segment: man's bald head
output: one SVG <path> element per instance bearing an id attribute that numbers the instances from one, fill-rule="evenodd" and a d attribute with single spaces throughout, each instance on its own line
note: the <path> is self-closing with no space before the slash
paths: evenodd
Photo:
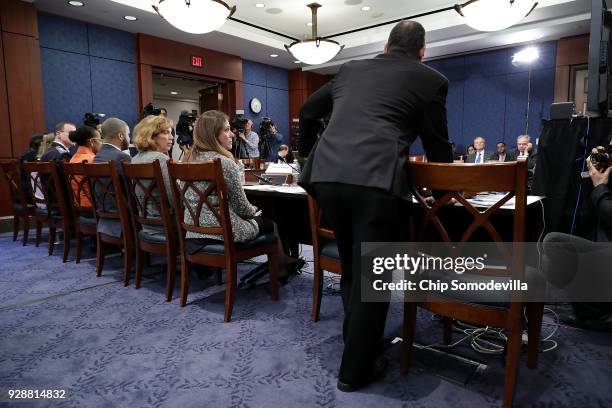
<path id="1" fill-rule="evenodd" d="M 396 24 L 391 31 L 385 49 L 386 52 L 401 52 L 415 57 L 416 58 L 421 59 L 424 53 L 425 41 L 425 29 L 420 23 L 408 20 L 404 20 Z"/>

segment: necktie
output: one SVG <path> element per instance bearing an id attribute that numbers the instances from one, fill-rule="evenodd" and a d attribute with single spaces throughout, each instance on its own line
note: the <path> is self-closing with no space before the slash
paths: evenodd
<path id="1" fill-rule="evenodd" d="M 476 162 L 477 163 L 481 163 L 481 153 L 477 153 Z"/>

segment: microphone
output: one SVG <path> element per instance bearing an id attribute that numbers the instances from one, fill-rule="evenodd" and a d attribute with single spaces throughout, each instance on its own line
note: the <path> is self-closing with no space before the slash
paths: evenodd
<path id="1" fill-rule="evenodd" d="M 294 170 L 299 174 L 301 174 L 301 171 L 297 168 L 292 165 L 286 161 L 285 157 L 280 157 L 279 159 L 284 163 L 290 167 Z"/>
<path id="2" fill-rule="evenodd" d="M 266 184 L 271 184 L 271 182 L 266 178 L 259 176 L 255 174 L 252 174 L 254 177 L 258 179 L 261 183 Z"/>

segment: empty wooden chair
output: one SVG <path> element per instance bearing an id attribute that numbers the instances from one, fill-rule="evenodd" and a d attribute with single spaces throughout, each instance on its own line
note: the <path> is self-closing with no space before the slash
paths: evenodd
<path id="1" fill-rule="evenodd" d="M 118 173 L 114 160 L 106 163 L 92 164 L 85 164 L 85 174 L 88 180 L 92 197 L 92 202 L 97 223 L 97 242 L 96 265 L 97 276 L 101 276 L 105 258 L 106 244 L 117 245 L 123 249 L 124 265 L 124 286 L 128 286 L 131 272 L 131 261 L 134 251 L 134 243 L 131 223 L 128 211 L 128 206 L 123 193 L 124 185 Z"/>
<path id="2" fill-rule="evenodd" d="M 322 226 L 322 221 L 321 212 L 316 201 L 312 196 L 308 196 L 309 212 L 312 240 L 314 264 L 313 269 L 313 294 L 312 321 L 318 322 L 323 288 L 323 272 L 324 270 L 338 274 L 342 274 L 341 267 L 341 263 L 337 245 L 336 245 L 334 232 L 330 229 Z"/>
<path id="3" fill-rule="evenodd" d="M 273 234 L 262 235 L 249 242 L 241 243 L 234 242 L 229 210 L 227 193 L 220 160 L 216 159 L 208 162 L 188 163 L 168 163 L 169 174 L 172 181 L 173 198 L 179 237 L 181 257 L 181 273 L 180 306 L 186 305 L 189 286 L 190 264 L 194 263 L 219 268 L 226 268 L 226 286 L 224 320 L 230 322 L 237 285 L 237 263 L 264 254 L 268 256 L 272 299 L 278 300 L 278 249 L 277 236 Z M 211 212 L 219 225 L 215 227 L 201 226 L 200 215 L 204 208 Z M 186 232 L 217 235 L 223 240 L 186 239 Z M 195 205 L 187 198 L 187 194 L 195 194 L 197 198 Z M 193 223 L 186 223 L 185 218 L 186 211 L 190 214 Z"/>
<path id="4" fill-rule="evenodd" d="M 137 164 L 129 164 L 122 162 L 123 173 L 126 180 L 127 194 L 134 222 L 134 234 L 136 238 L 136 262 L 135 287 L 139 289 L 141 282 L 143 263 L 147 253 L 161 254 L 166 255 L 167 265 L 166 301 L 171 301 L 174 287 L 176 264 L 176 259 L 178 252 L 178 244 L 175 229 L 175 221 L 166 190 L 159 161 L 151 163 Z"/>
<path id="5" fill-rule="evenodd" d="M 417 199 L 424 214 L 418 236 L 423 237 L 427 227 L 432 227 L 440 241 L 451 242 L 467 242 L 477 230 L 484 229 L 492 241 L 501 242 L 501 235 L 490 218 L 509 200 L 514 198 L 515 206 L 513 213 L 512 242 L 524 242 L 525 236 L 526 199 L 526 167 L 524 162 L 497 163 L 484 165 L 408 162 L 408 173 Z M 508 339 L 506 355 L 504 392 L 504 406 L 511 406 L 515 387 L 523 328 L 523 309 L 526 305 L 529 321 L 528 366 L 536 366 L 542 311 L 542 304 L 522 303 L 514 292 L 508 296 L 508 301 L 500 303 L 469 302 L 449 296 L 441 297 L 431 293 L 424 294 L 425 298 L 422 302 L 416 303 L 406 299 L 404 314 L 404 337 L 401 361 L 401 370 L 404 374 L 408 371 L 416 321 L 417 305 L 443 317 L 444 329 L 444 344 L 450 344 L 453 318 L 473 324 L 505 329 Z M 460 234 L 460 239 L 452 239 L 454 234 L 447 227 L 455 217 L 441 216 L 441 212 L 452 198 L 456 199 L 474 219 Z M 501 191 L 508 193 L 484 210 L 475 209 L 462 195 L 462 191 Z M 508 271 L 482 271 L 483 275 L 498 276 L 515 276 L 522 274 L 524 268 L 521 250 L 514 249 L 504 257 L 511 267 Z M 434 204 L 428 203 L 420 193 L 425 187 L 442 195 Z M 459 280 L 464 275 L 452 275 Z M 431 241 L 429 235 L 424 241 Z"/>
<path id="6" fill-rule="evenodd" d="M 27 243 L 30 225 L 29 218 L 35 215 L 35 206 L 27 201 L 25 191 L 23 191 L 24 186 L 20 170 L 19 161 L 14 158 L 9 160 L 0 160 L 0 166 L 2 169 L 9 188 L 11 199 L 11 206 L 13 213 L 13 242 L 17 239 L 21 219 L 23 223 L 23 235 L 22 244 L 24 247 Z"/>

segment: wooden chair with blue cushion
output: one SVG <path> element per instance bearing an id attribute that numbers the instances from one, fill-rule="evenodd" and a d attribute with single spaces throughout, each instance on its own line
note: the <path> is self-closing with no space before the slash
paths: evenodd
<path id="1" fill-rule="evenodd" d="M 97 241 L 96 268 L 97 276 L 101 276 L 105 258 L 106 244 L 116 245 L 123 249 L 124 265 L 124 286 L 128 286 L 131 272 L 131 262 L 134 251 L 133 233 L 127 205 L 125 198 L 123 182 L 119 175 L 114 161 L 103 163 L 85 164 L 85 174 L 89 183 L 89 187 L 92 197 L 92 203 L 97 224 Z"/>
<path id="2" fill-rule="evenodd" d="M 272 300 L 278 300 L 279 255 L 276 234 L 261 235 L 248 242 L 234 243 L 228 203 L 229 199 L 219 158 L 212 161 L 193 163 L 167 163 L 171 181 L 175 213 L 178 229 L 180 248 L 181 270 L 180 305 L 186 305 L 189 286 L 190 264 L 194 263 L 217 268 L 224 268 L 226 273 L 226 282 L 224 320 L 228 323 L 231 319 L 235 293 L 237 288 L 237 263 L 261 255 L 267 255 L 269 263 L 271 294 Z M 218 226 L 203 226 L 200 222 L 200 214 L 205 207 L 212 214 Z M 220 239 L 186 239 L 186 232 L 219 236 Z M 198 197 L 195 205 L 187 199 L 186 194 L 194 194 Z M 190 214 L 193 223 L 186 223 L 185 218 L 186 211 Z"/>
<path id="3" fill-rule="evenodd" d="M 37 237 L 40 236 L 40 225 L 44 222 L 48 223 L 49 231 L 48 252 L 49 256 L 53 254 L 57 229 L 63 230 L 63 262 L 67 262 L 70 246 L 70 237 L 74 229 L 70 202 L 66 201 L 65 194 L 67 190 L 64 179 L 59 176 L 57 163 L 53 161 L 51 162 L 23 162 L 24 171 L 29 175 L 33 189 L 33 199 L 36 206 L 35 210 L 37 222 Z"/>
<path id="4" fill-rule="evenodd" d="M 313 270 L 313 296 L 312 319 L 315 323 L 319 320 L 320 308 L 322 297 L 324 275 L 323 274 L 324 270 L 338 274 L 341 274 L 341 263 L 337 245 L 336 245 L 334 232 L 330 229 L 322 226 L 322 217 L 320 209 L 315 199 L 309 195 L 308 199 L 314 263 Z"/>
<path id="5" fill-rule="evenodd" d="M 25 191 L 23 191 L 23 186 L 19 163 L 15 158 L 8 160 L 1 160 L 0 164 L 6 179 L 11 197 L 11 201 L 13 214 L 13 241 L 16 241 L 19 230 L 20 218 L 23 222 L 23 238 L 22 243 L 24 247 L 27 243 L 30 223 L 29 218 L 35 216 L 35 205 L 27 202 Z"/>
<path id="6" fill-rule="evenodd" d="M 166 301 L 171 301 L 174 288 L 176 265 L 176 259 L 178 252 L 178 247 L 173 214 L 168 195 L 165 188 L 160 164 L 158 160 L 151 163 L 131 164 L 122 162 L 123 173 L 126 180 L 127 194 L 134 225 L 134 233 L 136 240 L 136 257 L 135 288 L 140 288 L 142 275 L 143 263 L 149 253 L 166 255 L 167 265 Z"/>
<path id="7" fill-rule="evenodd" d="M 487 233 L 477 239 L 482 242 L 484 236 L 501 247 L 502 235 L 492 219 L 499 211 L 503 204 L 513 199 L 511 243 L 523 243 L 525 238 L 526 202 L 526 164 L 520 162 L 493 163 L 484 165 L 408 162 L 407 169 L 411 184 L 423 215 L 417 237 L 420 241 L 431 242 L 435 239 L 442 242 L 454 242 L 461 243 L 447 248 L 458 248 L 472 239 L 475 233 Z M 501 301 L 492 302 L 482 299 L 462 297 L 461 294 L 444 296 L 426 291 L 418 302 L 410 300 L 410 294 L 406 295 L 404 314 L 404 331 L 401 361 L 401 371 L 404 375 L 409 369 L 411 352 L 415 330 L 417 305 L 443 317 L 443 339 L 445 344 L 451 344 L 452 320 L 458 320 L 478 325 L 503 329 L 507 334 L 504 394 L 504 406 L 511 407 L 514 393 L 524 324 L 523 313 L 525 307 L 528 318 L 528 367 L 536 367 L 542 312 L 542 303 L 524 303 L 517 293 L 503 294 Z M 473 279 L 485 281 L 496 279 L 507 282 L 509 278 L 524 276 L 525 269 L 522 246 L 504 245 L 507 251 L 501 251 L 506 269 L 486 268 L 461 275 L 430 271 L 430 279 L 464 280 Z M 484 208 L 477 208 L 464 198 L 463 191 L 489 191 L 506 192 Z M 434 190 L 439 197 L 433 204 L 420 195 L 424 189 Z M 465 219 L 468 226 L 457 231 L 450 228 L 459 219 Z M 452 207 L 447 206 L 454 198 L 460 205 Z M 466 217 L 457 215 L 456 210 L 466 213 Z"/>
<path id="8" fill-rule="evenodd" d="M 73 222 L 75 227 L 76 247 L 76 252 L 75 263 L 80 263 L 82 250 L 83 235 L 87 235 L 97 238 L 97 226 L 93 206 L 84 205 L 82 201 L 82 195 L 84 194 L 88 196 L 91 204 L 92 197 L 89 188 L 89 184 L 85 175 L 85 163 L 76 163 L 62 162 L 64 175 L 69 186 L 68 191 L 72 207 Z"/>

